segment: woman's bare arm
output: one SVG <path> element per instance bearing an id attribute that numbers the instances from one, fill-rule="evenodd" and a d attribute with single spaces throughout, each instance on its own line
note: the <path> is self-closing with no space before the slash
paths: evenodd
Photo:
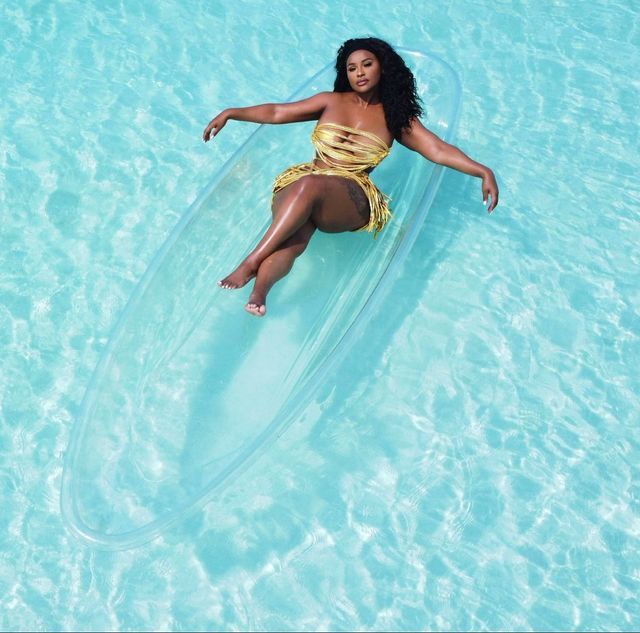
<path id="1" fill-rule="evenodd" d="M 482 179 L 482 186 L 483 200 L 486 205 L 489 196 L 492 198 L 488 208 L 490 214 L 498 204 L 499 192 L 495 177 L 491 169 L 484 165 L 473 160 L 456 147 L 445 142 L 422 125 L 416 118 L 408 130 L 403 131 L 400 142 L 407 147 L 419 153 L 432 162 L 456 169 L 456 170 Z"/>
<path id="2" fill-rule="evenodd" d="M 247 107 L 233 108 L 226 109 L 211 120 L 205 129 L 203 135 L 203 139 L 206 143 L 211 137 L 216 136 L 228 120 L 234 120 L 258 123 L 279 124 L 316 120 L 320 117 L 332 98 L 334 98 L 335 93 L 329 92 L 323 92 L 308 98 L 297 102 L 277 104 L 265 104 Z"/>

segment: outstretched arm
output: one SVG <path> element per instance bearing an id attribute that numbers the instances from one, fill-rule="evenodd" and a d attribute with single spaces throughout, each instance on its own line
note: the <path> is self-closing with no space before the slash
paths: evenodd
<path id="1" fill-rule="evenodd" d="M 279 124 L 314 120 L 318 120 L 334 94 L 330 92 L 323 92 L 308 98 L 297 102 L 278 104 L 265 104 L 247 107 L 233 108 L 226 109 L 211 120 L 205 129 L 203 135 L 203 139 L 206 143 L 212 136 L 216 136 L 228 120 L 234 120 L 258 123 Z"/>
<path id="2" fill-rule="evenodd" d="M 432 162 L 456 169 L 456 170 L 482 179 L 482 187 L 483 201 L 486 205 L 489 196 L 492 198 L 488 208 L 490 214 L 498 204 L 499 192 L 495 177 L 491 169 L 473 160 L 456 147 L 445 142 L 422 125 L 419 120 L 414 119 L 409 129 L 403 131 L 400 142 L 407 147 L 419 153 Z"/>

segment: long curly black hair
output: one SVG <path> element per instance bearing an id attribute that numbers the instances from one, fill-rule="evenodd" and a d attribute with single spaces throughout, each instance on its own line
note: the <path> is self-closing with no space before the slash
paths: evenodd
<path id="1" fill-rule="evenodd" d="M 400 55 L 386 42 L 380 39 L 372 37 L 350 39 L 344 42 L 338 50 L 336 62 L 336 77 L 334 85 L 334 92 L 348 92 L 352 91 L 347 75 L 346 62 L 351 53 L 357 50 L 365 50 L 374 54 L 380 62 L 382 72 L 379 87 L 379 95 L 385 115 L 387 126 L 395 139 L 399 139 L 404 129 L 408 129 L 413 118 L 421 116 L 423 111 L 417 91 L 415 78 Z"/>

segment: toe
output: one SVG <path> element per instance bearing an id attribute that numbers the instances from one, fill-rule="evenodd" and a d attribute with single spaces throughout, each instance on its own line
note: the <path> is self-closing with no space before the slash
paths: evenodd
<path id="1" fill-rule="evenodd" d="M 265 309 L 264 305 L 260 305 L 252 302 L 248 302 L 245 306 L 245 310 L 251 314 L 255 316 L 264 316 L 266 310 Z"/>

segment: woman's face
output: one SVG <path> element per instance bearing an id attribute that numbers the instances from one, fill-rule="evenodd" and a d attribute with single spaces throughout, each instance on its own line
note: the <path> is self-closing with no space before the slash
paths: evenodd
<path id="1" fill-rule="evenodd" d="M 379 60 L 372 52 L 365 50 L 357 50 L 350 54 L 346 63 L 347 76 L 351 87 L 355 92 L 364 93 L 371 91 L 378 85 L 381 75 L 381 66 Z"/>

